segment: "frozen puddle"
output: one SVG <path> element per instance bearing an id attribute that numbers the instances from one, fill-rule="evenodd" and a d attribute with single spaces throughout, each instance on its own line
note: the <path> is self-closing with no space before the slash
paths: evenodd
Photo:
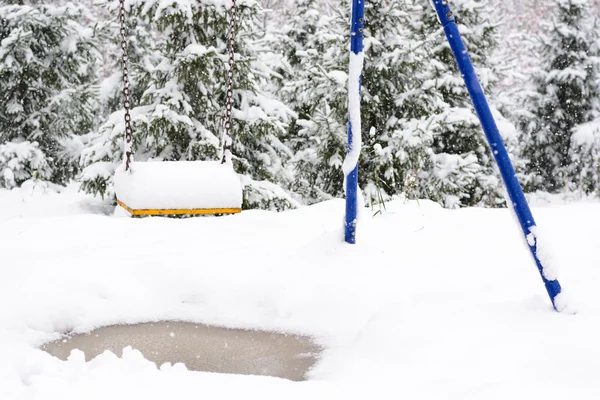
<path id="1" fill-rule="evenodd" d="M 260 331 L 241 330 L 178 322 L 163 322 L 131 325 L 118 325 L 101 328 L 90 333 L 70 336 L 44 345 L 41 349 L 65 361 L 73 349 L 84 351 L 87 361 L 109 350 L 121 357 L 123 348 L 130 346 L 142 352 L 144 357 L 160 366 L 164 363 L 184 363 L 189 370 L 250 375 L 265 375 L 301 381 L 306 379 L 305 374 L 315 363 L 321 349 L 305 337 Z"/>

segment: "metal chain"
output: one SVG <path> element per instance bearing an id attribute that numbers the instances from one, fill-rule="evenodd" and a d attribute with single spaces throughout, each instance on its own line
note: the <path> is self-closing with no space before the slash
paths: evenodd
<path id="1" fill-rule="evenodd" d="M 232 119 L 233 95 L 233 80 L 235 64 L 235 33 L 237 21 L 237 13 L 236 0 L 232 0 L 232 4 L 230 12 L 228 46 L 229 52 L 229 68 L 227 74 L 227 95 L 226 104 L 225 127 L 223 141 L 223 148 L 222 163 L 224 164 L 230 162 L 231 158 L 232 139 L 231 135 Z"/>
<path id="2" fill-rule="evenodd" d="M 131 119 L 130 110 L 131 106 L 130 93 L 130 84 L 128 66 L 127 38 L 126 21 L 125 0 L 120 0 L 120 11 L 119 13 L 122 57 L 123 89 L 123 101 L 125 112 L 125 139 L 124 148 L 126 171 L 130 169 L 130 165 L 132 161 L 132 149 L 133 131 L 131 125 Z"/>

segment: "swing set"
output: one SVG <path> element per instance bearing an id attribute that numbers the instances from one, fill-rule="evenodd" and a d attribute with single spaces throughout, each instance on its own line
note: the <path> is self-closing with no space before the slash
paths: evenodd
<path id="1" fill-rule="evenodd" d="M 548 279 L 544 272 L 544 265 L 538 254 L 538 241 L 536 224 L 500 134 L 460 33 L 453 13 L 449 6 L 448 0 L 432 0 L 432 4 L 448 41 L 480 121 L 488 143 L 499 169 L 509 196 L 510 202 L 516 214 L 532 256 L 555 310 L 562 311 L 567 307 L 560 295 L 562 290 L 559 282 L 555 279 Z M 346 204 L 345 227 L 345 241 L 352 244 L 356 242 L 358 175 L 358 163 L 356 162 L 350 172 L 346 174 Z M 364 9 L 366 0 L 353 0 L 351 28 L 351 51 L 354 56 L 360 56 L 363 50 Z M 360 136 L 360 126 L 353 126 L 351 122 L 348 126 L 348 154 L 354 153 L 354 130 Z M 349 97 L 356 96 L 360 102 L 361 80 L 359 75 L 357 85 L 358 91 L 349 93 Z M 350 116 L 350 120 L 360 121 L 360 113 L 358 118 Z"/>
<path id="2" fill-rule="evenodd" d="M 124 158 L 123 163 L 115 172 L 114 181 L 117 204 L 133 217 L 148 216 L 180 216 L 236 214 L 241 212 L 242 204 L 242 189 L 241 184 L 233 168 L 231 148 L 232 144 L 231 134 L 233 98 L 233 79 L 235 64 L 235 32 L 237 20 L 236 0 L 232 0 L 230 15 L 228 38 L 228 58 L 227 87 L 224 132 L 222 137 L 220 161 L 188 161 L 134 162 L 132 149 L 133 135 L 130 112 L 131 106 L 128 67 L 127 36 L 125 0 L 120 0 L 119 16 L 122 57 L 124 117 L 125 123 Z"/>
<path id="3" fill-rule="evenodd" d="M 130 112 L 131 107 L 127 49 L 125 0 L 120 0 L 121 45 L 123 53 L 123 91 L 125 115 L 124 163 L 115 174 L 115 190 L 118 204 L 133 216 L 182 215 L 216 215 L 241 213 L 242 189 L 231 162 L 231 144 L 232 106 L 235 39 L 235 29 L 237 20 L 236 0 L 232 0 L 228 37 L 229 63 L 227 83 L 226 115 L 221 147 L 222 152 L 220 162 L 211 161 L 157 162 L 133 163 L 132 150 L 133 133 Z M 511 205 L 516 214 L 527 244 L 554 308 L 559 312 L 565 309 L 564 301 L 560 300 L 562 289 L 558 280 L 546 278 L 543 262 L 538 255 L 538 242 L 536 224 L 520 184 L 461 36 L 453 13 L 447 0 L 431 0 L 459 68 L 508 193 Z M 352 244 L 356 243 L 358 180 L 358 156 L 360 152 L 360 95 L 361 91 L 365 0 L 353 0 L 351 26 L 351 59 L 349 93 L 348 155 L 346 161 L 352 163 L 345 175 L 346 200 L 345 215 L 345 242 Z M 159 187 L 162 193 L 157 193 Z"/>

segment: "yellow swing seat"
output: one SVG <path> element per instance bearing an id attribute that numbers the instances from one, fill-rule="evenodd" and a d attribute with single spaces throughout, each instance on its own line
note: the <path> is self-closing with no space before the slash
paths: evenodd
<path id="1" fill-rule="evenodd" d="M 238 177 L 230 164 L 225 164 L 215 161 L 169 161 L 165 162 L 132 162 L 127 172 L 124 165 L 118 168 L 114 177 L 114 186 L 117 199 L 117 204 L 133 216 L 214 215 L 235 214 L 241 212 L 242 204 L 242 186 Z"/>

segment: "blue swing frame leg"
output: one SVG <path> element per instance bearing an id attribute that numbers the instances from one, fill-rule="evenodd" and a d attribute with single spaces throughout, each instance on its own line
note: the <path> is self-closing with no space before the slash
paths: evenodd
<path id="1" fill-rule="evenodd" d="M 542 263 L 537 254 L 537 240 L 532 231 L 536 224 L 502 139 L 469 56 L 458 29 L 453 13 L 450 8 L 447 0 L 434 0 L 434 6 L 440 22 L 443 28 L 474 105 L 493 155 L 497 163 L 507 190 L 509 197 L 526 239 L 530 238 L 527 243 L 555 310 L 557 307 L 555 300 L 557 295 L 561 293 L 561 286 L 558 280 L 549 280 L 544 276 Z"/>
<path id="2" fill-rule="evenodd" d="M 346 181 L 346 198 L 345 231 L 345 242 L 352 244 L 356 244 L 356 234 L 358 199 L 358 163 L 353 170 L 345 177 Z M 360 54 L 363 50 L 364 9 L 366 0 L 353 0 L 352 8 L 351 31 L 351 51 L 355 54 Z M 348 127 L 348 152 L 350 153 L 353 147 L 354 141 L 354 134 L 360 135 L 362 132 L 354 132 L 350 121 Z M 359 82 L 359 95 L 361 88 L 361 82 Z"/>

